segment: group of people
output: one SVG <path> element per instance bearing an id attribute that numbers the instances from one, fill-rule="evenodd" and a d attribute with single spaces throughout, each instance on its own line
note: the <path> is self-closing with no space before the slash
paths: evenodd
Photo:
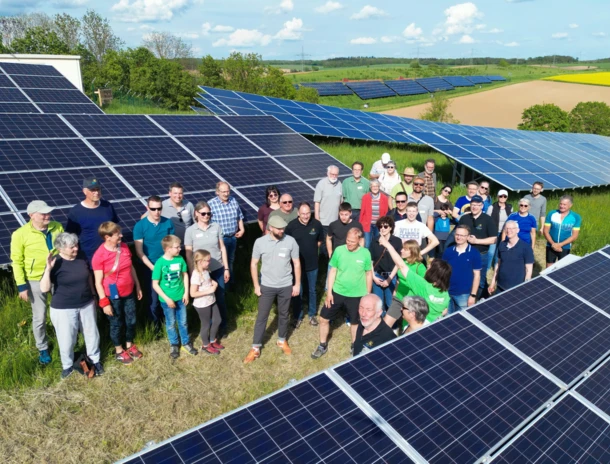
<path id="1" fill-rule="evenodd" d="M 347 313 L 354 356 L 405 332 L 413 331 L 445 315 L 473 305 L 478 299 L 509 289 L 531 278 L 537 231 L 547 238 L 547 267 L 568 254 L 581 226 L 580 216 L 571 211 L 572 199 L 566 195 L 560 199 L 559 208 L 547 214 L 542 182 L 535 182 L 531 193 L 520 200 L 515 213 L 504 189 L 493 202 L 487 181 L 467 183 L 467 194 L 451 204 L 452 187 L 445 184 L 438 193 L 434 159 L 426 160 L 425 170 L 417 175 L 412 167 L 405 168 L 401 179 L 389 154 L 384 153 L 371 169 L 367 180 L 362 162 L 352 164 L 352 176 L 339 182 L 339 167 L 329 165 L 326 177 L 317 183 L 312 203 L 302 202 L 294 207 L 292 195 L 270 185 L 257 217 L 262 236 L 255 240 L 249 268 L 258 306 L 252 346 L 243 363 L 259 359 L 269 316 L 275 301 L 278 309 L 278 338 L 276 344 L 287 356 L 292 352 L 287 340 L 291 320 L 295 330 L 302 326 L 307 311 L 309 325 L 319 328 L 319 342 L 310 356 L 316 359 L 327 353 L 331 322 Z M 102 375 L 96 305 L 107 317 L 116 360 L 127 365 L 144 356 L 134 343 L 137 300 L 144 300 L 148 317 L 159 330 L 164 319 L 172 359 L 181 353 L 218 355 L 224 348 L 220 339 L 226 334 L 228 316 L 225 293 L 232 283 L 237 240 L 245 233 L 244 216 L 226 181 L 217 183 L 215 197 L 194 205 L 183 198 L 183 186 L 172 182 L 166 200 L 154 195 L 147 199 L 147 210 L 133 228 L 135 257 L 123 239 L 118 217 L 111 203 L 102 199 L 102 187 L 96 178 L 86 178 L 83 184 L 84 200 L 71 209 L 66 226 L 50 219 L 53 209 L 40 199 L 27 205 L 30 221 L 12 234 L 11 257 L 20 298 L 32 304 L 34 334 L 41 364 L 51 363 L 46 331 L 47 295 L 51 293 L 50 316 L 56 332 L 64 379 L 74 371 L 74 344 L 82 331 L 93 374 Z M 185 317 L 190 303 L 201 318 L 201 349 L 194 348 Z M 319 316 L 316 285 L 321 264 L 327 270 L 326 295 Z M 493 268 L 493 277 L 488 284 L 487 270 Z"/>

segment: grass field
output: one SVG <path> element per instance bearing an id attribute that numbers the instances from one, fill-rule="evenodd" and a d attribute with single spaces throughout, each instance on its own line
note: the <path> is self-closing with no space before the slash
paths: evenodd
<path id="1" fill-rule="evenodd" d="M 284 386 L 292 379 L 301 379 L 349 357 L 349 331 L 344 325 L 336 327 L 331 340 L 329 354 L 317 361 L 310 360 L 309 354 L 317 344 L 317 330 L 306 324 L 288 336 L 294 354 L 288 358 L 273 346 L 277 321 L 272 315 L 261 359 L 246 367 L 241 362 L 249 349 L 256 312 L 256 301 L 247 271 L 252 243 L 259 233 L 255 226 L 249 226 L 246 237 L 239 241 L 236 264 L 238 285 L 228 295 L 231 333 L 225 342 L 226 349 L 219 358 L 183 355 L 177 362 L 169 362 L 167 340 L 155 337 L 142 323 L 138 328 L 136 342 L 145 354 L 143 359 L 127 367 L 114 363 L 105 318 L 99 317 L 103 357 L 108 373 L 89 382 L 76 374 L 66 381 L 59 381 L 60 365 L 58 352 L 51 323 L 47 325 L 51 338 L 53 364 L 44 369 L 36 364 L 37 355 L 31 331 L 31 314 L 28 306 L 16 298 L 11 280 L 5 275 L 0 295 L 0 454 L 6 462 L 35 462 L 56 463 L 110 462 L 138 451 L 151 439 L 158 442 Z M 420 171 L 426 159 L 430 157 L 437 159 L 437 171 L 442 179 L 449 179 L 452 167 L 445 157 L 426 148 L 411 150 L 403 146 L 369 143 L 332 142 L 314 139 L 319 146 L 349 165 L 356 160 L 364 161 L 367 169 L 387 150 L 397 162 L 400 170 L 409 165 Z M 607 202 L 610 189 L 574 191 L 574 210 L 583 216 L 583 226 L 574 251 L 578 254 L 588 253 L 606 244 L 608 240 L 606 217 L 599 212 Z M 194 312 L 189 312 L 189 327 L 195 337 L 199 325 Z M 536 251 L 539 271 L 543 260 L 544 242 L 540 239 Z M 555 206 L 561 193 L 548 193 L 549 207 Z M 464 187 L 456 186 L 452 196 L 453 200 L 464 193 Z M 318 283 L 319 298 L 322 298 L 323 274 Z M 514 205 L 519 198 L 512 194 L 510 200 Z"/>
<path id="2" fill-rule="evenodd" d="M 545 78 L 545 80 L 584 84 L 606 86 L 610 86 L 610 72 L 602 72 L 598 73 L 582 73 L 562 75 L 554 76 Z"/>

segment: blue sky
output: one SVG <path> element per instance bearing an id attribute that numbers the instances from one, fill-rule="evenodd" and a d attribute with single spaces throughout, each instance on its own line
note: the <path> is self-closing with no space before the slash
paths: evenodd
<path id="1" fill-rule="evenodd" d="M 0 14 L 7 15 L 23 12 L 42 11 L 51 14 L 66 12 L 80 17 L 89 7 L 109 19 L 115 31 L 130 47 L 139 45 L 144 35 L 153 31 L 167 31 L 180 35 L 193 45 L 196 56 L 208 54 L 218 58 L 226 57 L 233 50 L 260 53 L 266 59 L 296 59 L 302 47 L 310 59 L 360 55 L 395 57 L 456 57 L 485 56 L 525 57 L 556 54 L 568 54 L 584 60 L 610 56 L 610 6 L 608 0 L 484 0 L 467 2 L 439 0 L 416 1 L 378 0 L 165 0 L 0 0 Z"/>

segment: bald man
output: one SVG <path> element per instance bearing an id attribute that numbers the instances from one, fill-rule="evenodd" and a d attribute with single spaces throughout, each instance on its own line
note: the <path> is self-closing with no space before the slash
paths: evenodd
<path id="1" fill-rule="evenodd" d="M 360 299 L 359 308 L 359 313 L 360 321 L 357 328 L 353 351 L 353 356 L 364 353 L 397 337 L 394 332 L 382 319 L 382 300 L 376 294 L 367 294 Z"/>

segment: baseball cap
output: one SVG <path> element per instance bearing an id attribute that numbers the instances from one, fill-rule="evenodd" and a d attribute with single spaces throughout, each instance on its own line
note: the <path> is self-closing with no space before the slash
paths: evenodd
<path id="1" fill-rule="evenodd" d="M 34 200 L 28 204 L 27 209 L 27 214 L 39 213 L 46 214 L 52 212 L 55 208 L 47 205 L 47 203 L 41 200 Z"/>
<path id="2" fill-rule="evenodd" d="M 387 164 L 391 159 L 391 157 L 389 153 L 383 153 L 381 157 L 381 160 L 383 164 Z"/>
<path id="3" fill-rule="evenodd" d="M 269 226 L 280 229 L 286 228 L 287 224 L 285 220 L 281 217 L 277 215 L 276 215 L 269 218 L 268 223 Z"/>
<path id="4" fill-rule="evenodd" d="M 483 203 L 484 201 L 482 197 L 478 195 L 474 195 L 471 200 L 471 203 Z"/>
<path id="5" fill-rule="evenodd" d="M 500 191 L 499 189 L 498 196 L 504 195 L 508 196 L 508 192 L 504 189 L 501 189 Z"/>
<path id="6" fill-rule="evenodd" d="M 83 180 L 83 188 L 91 189 L 96 188 L 101 188 L 101 185 L 96 177 L 88 177 Z"/>

